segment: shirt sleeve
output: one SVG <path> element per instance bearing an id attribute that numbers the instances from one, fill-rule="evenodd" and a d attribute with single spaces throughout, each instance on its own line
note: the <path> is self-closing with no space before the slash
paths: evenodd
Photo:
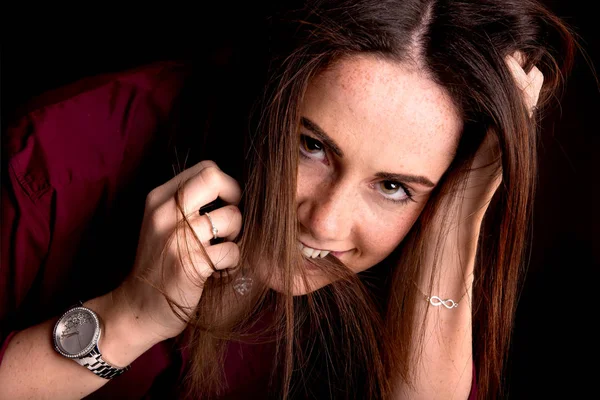
<path id="1" fill-rule="evenodd" d="M 24 302 L 28 292 L 34 283 L 38 272 L 42 265 L 48 249 L 51 234 L 50 227 L 50 200 L 48 196 L 50 188 L 39 181 L 28 181 L 29 176 L 21 176 L 16 173 L 10 160 L 2 167 L 1 210 L 1 248 L 0 289 L 0 340 L 2 351 L 0 351 L 0 364 L 7 345 L 17 324 L 17 317 L 16 312 Z M 22 127 L 18 126 L 8 133 L 13 133 Z"/>
<path id="2" fill-rule="evenodd" d="M 107 210 L 123 190 L 133 185 L 138 176 L 140 168 L 146 165 L 150 152 L 168 142 L 169 126 L 179 94 L 190 70 L 186 64 L 175 62 L 162 62 L 119 73 L 94 76 L 41 95 L 3 132 L 1 197 L 0 312 L 0 364 L 9 341 L 16 332 L 56 315 L 68 299 L 64 292 L 64 285 L 82 265 L 76 265 L 76 258 L 91 225 L 98 226 L 98 210 Z"/>

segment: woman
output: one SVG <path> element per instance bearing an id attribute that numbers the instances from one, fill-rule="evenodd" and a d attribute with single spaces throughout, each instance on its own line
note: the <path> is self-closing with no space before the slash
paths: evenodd
<path id="1" fill-rule="evenodd" d="M 111 380 L 131 380 L 127 366 L 160 343 L 178 338 L 184 361 L 177 376 L 162 375 L 153 387 L 154 393 L 165 387 L 196 398 L 222 398 L 252 395 L 277 398 L 438 398 L 496 397 L 502 388 L 503 360 L 508 347 L 535 179 L 536 119 L 540 108 L 550 99 L 572 58 L 573 40 L 562 23 L 535 2 L 377 1 L 316 1 L 288 13 L 272 26 L 267 87 L 247 137 L 248 161 L 240 183 L 211 161 L 201 161 L 152 190 L 147 197 L 133 270 L 116 289 L 83 299 L 85 308 L 20 331 L 8 340 L 0 369 L 2 395 L 46 393 L 59 398 L 82 397 L 97 390 Z M 261 369 L 244 382 L 230 382 L 231 369 L 221 370 L 236 353 L 237 343 L 249 343 L 240 368 L 261 357 Z M 101 337 L 82 337 L 84 325 L 96 332 L 94 316 L 101 321 Z M 97 340 L 99 354 L 83 348 Z M 26 359 L 44 367 L 29 369 Z M 79 366 L 67 357 L 83 358 Z"/>

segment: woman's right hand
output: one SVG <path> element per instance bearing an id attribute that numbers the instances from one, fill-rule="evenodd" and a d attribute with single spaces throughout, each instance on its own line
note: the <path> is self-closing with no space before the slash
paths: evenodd
<path id="1" fill-rule="evenodd" d="M 119 298 L 125 301 L 132 317 L 156 342 L 176 336 L 184 330 L 186 323 L 174 313 L 164 296 L 157 288 L 162 288 L 168 296 L 187 311 L 188 315 L 194 312 L 202 294 L 204 282 L 216 271 L 238 266 L 239 248 L 233 241 L 241 230 L 241 213 L 237 207 L 242 193 L 237 182 L 225 173 L 212 161 L 202 161 L 179 174 L 164 184 L 151 191 L 147 198 L 134 268 L 131 274 L 119 288 Z M 218 232 L 217 236 L 225 240 L 220 243 L 211 245 L 210 241 L 213 237 L 211 222 L 206 214 L 200 215 L 199 209 L 218 198 L 228 204 L 209 213 Z M 176 193 L 179 185 L 183 186 L 180 206 L 188 217 L 191 227 L 205 249 L 215 269 L 209 264 L 192 232 L 182 223 L 183 217 L 176 203 Z"/>

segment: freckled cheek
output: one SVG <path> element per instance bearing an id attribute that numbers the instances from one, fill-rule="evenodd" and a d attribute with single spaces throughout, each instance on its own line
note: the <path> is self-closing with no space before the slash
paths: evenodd
<path id="1" fill-rule="evenodd" d="M 396 224 L 387 224 L 384 226 L 371 225 L 372 229 L 364 232 L 367 236 L 364 241 L 365 245 L 363 252 L 364 261 L 372 264 L 365 266 L 368 268 L 386 258 L 401 242 L 409 230 L 410 228 L 408 221 L 401 220 Z"/>
<path id="2" fill-rule="evenodd" d="M 408 233 L 420 214 L 420 209 L 409 210 L 404 215 L 393 218 L 388 217 L 385 219 L 388 223 L 384 224 L 373 222 L 368 224 L 371 228 L 363 232 L 365 240 L 364 239 L 365 248 L 363 248 L 363 262 L 371 265 L 363 265 L 362 268 L 369 268 L 384 259 L 391 254 L 402 241 Z"/>
<path id="3" fill-rule="evenodd" d="M 408 229 L 405 224 L 401 224 L 392 228 L 394 229 L 387 230 L 386 234 L 379 237 L 378 243 L 380 243 L 380 246 L 389 252 L 393 251 L 400 243 L 403 239 L 408 231 Z"/>
<path id="4" fill-rule="evenodd" d="M 298 170 L 297 181 L 296 195 L 298 200 L 301 200 L 311 196 L 312 192 L 316 191 L 321 183 L 323 178 L 321 174 L 316 173 L 309 168 L 310 167 L 300 165 Z"/>

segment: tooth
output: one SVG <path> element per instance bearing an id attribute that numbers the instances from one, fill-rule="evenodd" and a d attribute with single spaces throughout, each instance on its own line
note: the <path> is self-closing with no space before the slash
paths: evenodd
<path id="1" fill-rule="evenodd" d="M 313 250 L 312 249 L 307 247 L 303 247 L 302 252 L 306 257 L 311 257 L 313 252 Z"/>
<path id="2" fill-rule="evenodd" d="M 329 251 L 324 251 L 326 250 L 320 252 L 320 258 L 322 258 L 326 257 L 329 253 Z"/>
<path id="3" fill-rule="evenodd" d="M 312 255 L 311 258 L 318 258 L 320 254 L 320 251 L 318 250 L 314 250 Z"/>
<path id="4" fill-rule="evenodd" d="M 304 245 L 300 242 L 298 242 L 299 251 L 300 249 L 301 251 L 304 247 Z"/>

